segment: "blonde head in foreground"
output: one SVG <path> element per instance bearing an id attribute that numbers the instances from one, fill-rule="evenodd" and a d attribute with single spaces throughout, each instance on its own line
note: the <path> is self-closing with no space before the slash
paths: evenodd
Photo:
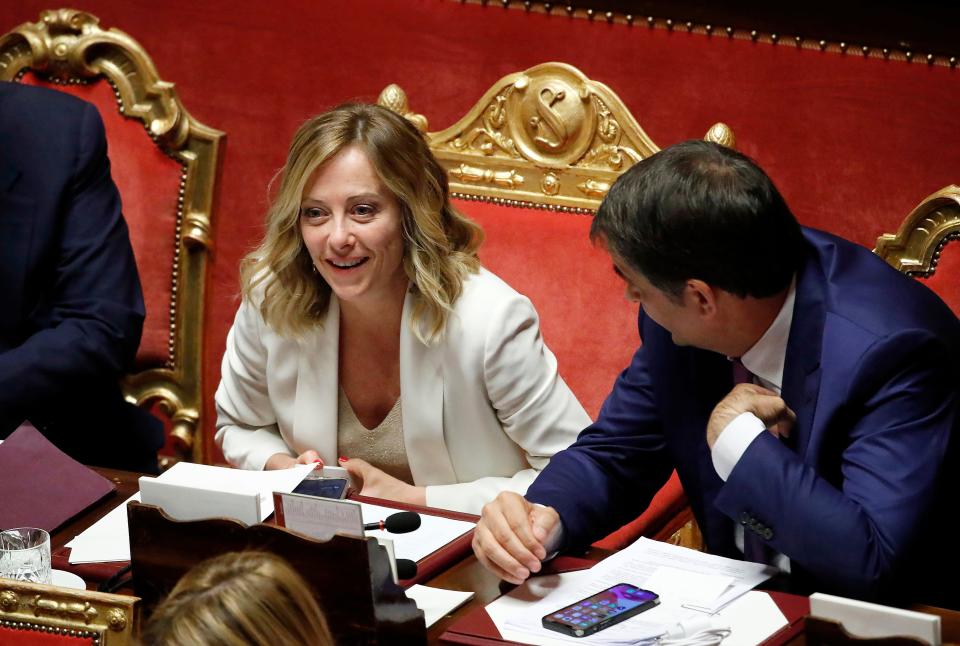
<path id="1" fill-rule="evenodd" d="M 200 563 L 181 578 L 168 597 L 158 606 L 144 629 L 141 641 L 144 646 L 179 646 L 187 644 L 210 646 L 270 646 L 291 644 L 332 645 L 333 641 L 322 613 L 308 585 L 282 558 L 269 553 L 252 551 L 227 553 Z"/>

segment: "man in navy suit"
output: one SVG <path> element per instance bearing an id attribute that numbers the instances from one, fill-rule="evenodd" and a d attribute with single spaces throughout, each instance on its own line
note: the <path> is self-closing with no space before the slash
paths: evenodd
<path id="1" fill-rule="evenodd" d="M 480 561 L 502 578 L 517 583 L 540 569 L 540 561 L 557 548 L 581 549 L 639 515 L 676 467 L 710 552 L 778 565 L 790 590 L 809 592 L 814 590 L 894 602 L 920 600 L 956 606 L 958 558 L 947 531 L 958 508 L 956 432 L 960 419 L 960 322 L 929 289 L 893 270 L 866 249 L 825 233 L 800 227 L 769 178 L 746 156 L 713 143 L 690 141 L 665 149 L 629 169 L 613 186 L 594 219 L 590 236 L 604 246 L 627 285 L 627 297 L 642 304 L 638 323 L 642 344 L 606 401 L 596 422 L 584 430 L 574 445 L 555 456 L 524 497 L 503 494 L 485 507 L 473 544 Z"/>
<path id="2" fill-rule="evenodd" d="M 144 316 L 142 293 L 117 189 L 111 177 L 103 125 L 95 107 L 61 92 L 0 81 L 0 289 L 3 305 L 0 315 L 0 439 L 6 436 L 27 419 L 57 446 L 75 458 L 89 464 L 151 472 L 157 470 L 156 452 L 164 435 L 159 420 L 123 400 L 117 381 L 130 368 L 139 343 Z"/>

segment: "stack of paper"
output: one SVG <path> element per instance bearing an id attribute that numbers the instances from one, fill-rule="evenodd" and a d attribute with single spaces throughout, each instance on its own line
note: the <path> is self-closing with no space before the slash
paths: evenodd
<path id="1" fill-rule="evenodd" d="M 536 578 L 488 606 L 487 610 L 504 639 L 531 644 L 649 644 L 677 623 L 712 615 L 775 573 L 775 569 L 764 565 L 719 557 L 642 538 L 631 546 L 609 557 L 590 570 Z M 628 583 L 656 592 L 660 597 L 660 605 L 588 637 L 575 638 L 544 629 L 541 623 L 541 617 L 619 583 Z M 777 611 L 772 623 L 784 625 L 786 619 Z"/>
<path id="2" fill-rule="evenodd" d="M 181 462 L 159 476 L 156 480 L 180 487 L 184 490 L 232 492 L 250 494 L 259 498 L 259 520 L 263 520 L 273 512 L 272 491 L 291 491 L 313 469 L 314 465 L 302 465 L 289 469 L 273 471 L 249 471 Z M 142 495 L 138 492 L 82 533 L 65 545 L 71 548 L 70 564 L 115 561 L 130 560 L 129 531 L 127 521 L 127 503 L 134 500 L 140 501 Z M 202 496 L 181 496 L 181 500 L 171 500 L 171 504 L 182 503 L 196 503 Z M 216 508 L 208 510 L 207 517 L 223 516 Z M 173 511 L 162 505 L 167 512 Z"/>

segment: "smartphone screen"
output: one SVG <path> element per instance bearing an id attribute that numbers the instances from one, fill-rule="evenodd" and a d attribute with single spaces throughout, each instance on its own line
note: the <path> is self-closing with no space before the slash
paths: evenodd
<path id="1" fill-rule="evenodd" d="M 341 499 L 345 497 L 347 490 L 347 479 L 343 478 L 306 478 L 293 490 L 293 493 L 336 499 Z"/>
<path id="2" fill-rule="evenodd" d="M 630 584 L 621 583 L 547 615 L 542 618 L 543 627 L 577 637 L 585 636 L 622 621 L 659 604 L 659 599 L 657 594 Z"/>

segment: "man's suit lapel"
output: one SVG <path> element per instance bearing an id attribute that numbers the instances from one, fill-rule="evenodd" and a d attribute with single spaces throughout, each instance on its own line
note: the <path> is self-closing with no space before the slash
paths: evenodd
<path id="1" fill-rule="evenodd" d="M 412 326 L 413 293 L 409 290 L 404 303 L 400 335 L 400 371 L 403 436 L 408 463 L 416 485 L 447 484 L 458 481 L 444 438 L 444 389 L 443 352 L 447 339 L 436 340 L 428 346 L 424 344 L 415 336 Z"/>
<path id="2" fill-rule="evenodd" d="M 824 280 L 815 252 L 811 249 L 797 277 L 794 311 L 786 352 L 781 396 L 798 417 L 791 436 L 790 442 L 802 459 L 809 443 L 816 407 L 820 381 L 820 364 L 823 330 L 826 311 L 824 289 Z"/>
<path id="3" fill-rule="evenodd" d="M 293 432 L 294 440 L 300 451 L 312 448 L 318 451 L 326 464 L 336 465 L 339 391 L 339 306 L 336 297 L 332 295 L 324 324 L 321 329 L 312 331 L 299 343 L 300 355 L 298 359 L 298 367 Z"/>

